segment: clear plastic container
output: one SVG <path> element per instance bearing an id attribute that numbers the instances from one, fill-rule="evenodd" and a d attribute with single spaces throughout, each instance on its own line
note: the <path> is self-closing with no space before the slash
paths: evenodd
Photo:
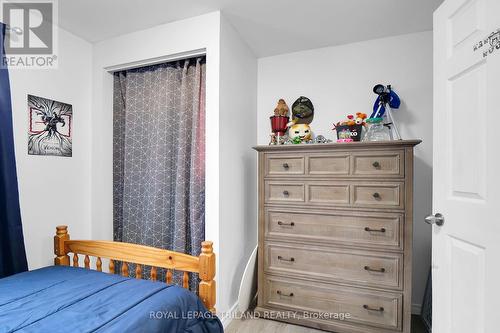
<path id="1" fill-rule="evenodd" d="M 369 125 L 369 128 L 363 140 L 364 141 L 391 141 L 390 131 L 383 123 L 383 118 L 371 118 L 366 121 Z"/>

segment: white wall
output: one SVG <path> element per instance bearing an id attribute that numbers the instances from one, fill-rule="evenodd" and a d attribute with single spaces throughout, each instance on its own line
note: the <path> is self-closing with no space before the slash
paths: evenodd
<path id="1" fill-rule="evenodd" d="M 220 200 L 219 204 L 220 218 L 219 235 L 221 259 L 219 269 L 219 287 L 223 286 L 221 298 L 218 305 L 219 309 L 228 310 L 236 303 L 242 274 L 249 256 L 257 243 L 257 153 L 250 148 L 257 144 L 257 58 L 226 19 L 221 16 L 220 51 L 220 104 L 219 117 L 221 130 L 219 135 L 220 155 Z"/>
<path id="2" fill-rule="evenodd" d="M 391 84 L 402 99 L 402 107 L 394 113 L 404 139 L 419 138 L 423 140 L 422 144 L 416 147 L 415 176 L 413 304 L 421 304 L 428 272 L 430 268 L 431 248 L 431 228 L 423 222 L 424 217 L 431 212 L 432 178 L 432 32 L 424 32 L 333 47 L 324 48 L 270 57 L 258 59 L 258 140 L 260 144 L 268 144 L 270 129 L 269 119 L 279 98 L 284 98 L 289 106 L 301 95 L 309 97 L 315 106 L 315 117 L 311 127 L 316 134 L 321 134 L 329 138 L 334 138 L 335 134 L 331 129 L 333 123 L 345 119 L 346 115 L 362 111 L 370 115 L 375 97 L 371 90 L 376 83 Z"/>
<path id="3" fill-rule="evenodd" d="M 230 26 L 221 22 L 220 12 L 215 12 L 193 18 L 159 26 L 154 28 L 125 35 L 95 44 L 93 61 L 92 156 L 92 239 L 112 239 L 112 77 L 108 69 L 155 62 L 164 57 L 188 53 L 193 50 L 205 49 L 207 61 L 206 98 L 207 143 L 206 152 L 206 239 L 214 241 L 214 249 L 217 254 L 217 310 L 226 311 L 235 303 L 243 259 L 250 247 L 247 243 L 254 240 L 255 236 L 246 237 L 248 223 L 255 223 L 252 210 L 246 207 L 246 201 L 251 202 L 256 180 L 249 175 L 255 173 L 250 146 L 256 142 L 256 77 L 257 67 L 256 60 L 239 40 Z M 247 120 L 253 130 L 247 137 L 233 139 L 225 130 L 219 134 L 219 129 L 231 128 L 235 107 L 249 116 Z M 232 101 L 235 95 L 240 101 Z M 245 181 L 250 184 L 244 188 Z M 246 77 L 243 81 L 239 75 Z"/>
<path id="4" fill-rule="evenodd" d="M 91 68 L 92 48 L 91 44 L 59 28 L 58 69 L 11 69 L 10 74 L 16 155 L 22 219 L 29 268 L 34 269 L 53 264 L 53 237 L 56 225 L 67 224 L 72 238 L 90 238 L 90 148 Z M 27 154 L 28 124 L 27 93 L 72 104 L 74 117 L 73 128 L 73 157 L 33 156 Z"/>

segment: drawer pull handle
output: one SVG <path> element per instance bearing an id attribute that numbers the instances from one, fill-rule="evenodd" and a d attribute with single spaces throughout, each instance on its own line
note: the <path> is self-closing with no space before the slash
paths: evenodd
<path id="1" fill-rule="evenodd" d="M 385 268 L 375 269 L 368 266 L 364 266 L 364 268 L 366 271 L 377 272 L 384 273 L 386 271 Z"/>
<path id="2" fill-rule="evenodd" d="M 289 164 L 287 163 L 283 163 L 283 168 L 285 169 L 289 169 Z"/>
<path id="3" fill-rule="evenodd" d="M 372 229 L 368 227 L 364 227 L 366 228 L 364 230 L 368 232 L 378 232 L 385 233 L 386 231 L 386 229 L 385 228 L 377 229 Z"/>
<path id="4" fill-rule="evenodd" d="M 378 192 L 374 192 L 376 193 L 373 193 L 373 197 L 376 199 L 380 199 L 381 197 L 381 196 Z"/>
<path id="5" fill-rule="evenodd" d="M 374 308 L 376 307 L 371 307 L 368 305 L 363 305 L 363 308 L 370 311 L 374 311 L 383 312 L 384 310 L 384 308 L 382 307 Z"/>
<path id="6" fill-rule="evenodd" d="M 276 257 L 278 258 L 278 260 L 282 261 L 293 262 L 296 260 L 292 257 L 289 259 L 284 258 L 280 256 Z"/>
<path id="7" fill-rule="evenodd" d="M 379 167 L 380 169 L 380 163 L 377 161 L 376 161 L 372 163 L 373 167 L 378 169 Z"/>
<path id="8" fill-rule="evenodd" d="M 295 224 L 294 222 L 286 223 L 285 223 L 281 221 L 276 222 L 279 224 L 277 225 L 284 226 L 292 226 L 292 228 Z"/>
<path id="9" fill-rule="evenodd" d="M 285 190 L 283 192 L 284 197 L 285 196 L 289 196 L 289 191 Z"/>
<path id="10" fill-rule="evenodd" d="M 293 293 L 287 294 L 282 293 L 280 290 L 277 290 L 277 294 L 281 296 L 289 297 L 293 297 L 294 295 Z"/>

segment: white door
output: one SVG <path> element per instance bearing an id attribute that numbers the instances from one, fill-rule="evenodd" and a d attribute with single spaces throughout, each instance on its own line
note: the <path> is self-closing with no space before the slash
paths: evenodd
<path id="1" fill-rule="evenodd" d="M 433 333 L 500 333 L 500 126 L 500 23 L 500 0 L 446 0 L 434 15 L 434 104 L 433 211 L 444 215 L 444 223 L 441 227 L 435 223 L 433 227 Z M 428 218 L 429 222 L 439 222 L 438 218 Z"/>

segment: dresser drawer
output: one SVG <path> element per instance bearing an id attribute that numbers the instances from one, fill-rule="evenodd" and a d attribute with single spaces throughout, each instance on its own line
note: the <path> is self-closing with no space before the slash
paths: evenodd
<path id="1" fill-rule="evenodd" d="M 350 201 L 350 186 L 348 182 L 339 182 L 291 181 L 269 180 L 265 182 L 265 203 L 306 203 L 320 205 L 349 205 Z"/>
<path id="2" fill-rule="evenodd" d="M 336 153 L 334 154 L 311 154 L 307 155 L 307 173 L 312 176 L 348 176 L 350 172 L 350 155 L 345 153 Z"/>
<path id="3" fill-rule="evenodd" d="M 357 183 L 352 185 L 352 200 L 351 202 L 353 206 L 380 207 L 393 208 L 404 208 L 404 182 L 391 182 L 393 183 L 386 182 L 382 183 Z"/>
<path id="4" fill-rule="evenodd" d="M 322 318 L 315 320 L 324 321 L 337 321 L 340 315 L 344 315 L 342 322 L 360 324 L 394 330 L 400 330 L 402 325 L 402 295 L 398 293 L 371 291 L 362 289 L 318 283 L 305 283 L 281 277 L 265 276 L 264 285 L 263 305 L 270 308 L 296 312 L 303 314 L 308 314 L 307 318 Z M 344 316 L 348 313 L 350 317 Z"/>
<path id="5" fill-rule="evenodd" d="M 287 210 L 276 208 L 265 208 L 265 237 L 270 238 L 317 243 L 349 245 L 402 250 L 403 246 L 402 235 L 404 220 L 403 214 L 393 213 L 371 213 L 336 211 Z"/>
<path id="6" fill-rule="evenodd" d="M 265 186 L 265 198 L 266 202 L 279 202 L 290 203 L 305 202 L 305 187 L 304 183 L 292 182 L 284 182 L 266 181 Z"/>
<path id="7" fill-rule="evenodd" d="M 324 205 L 348 205 L 350 202 L 350 187 L 349 183 L 341 182 L 307 182 L 306 184 L 307 194 L 306 198 L 307 202 L 311 204 Z"/>
<path id="8" fill-rule="evenodd" d="M 388 177 L 404 177 L 404 151 L 391 151 L 389 152 L 371 152 L 353 153 L 351 157 L 353 174 L 355 176 Z"/>
<path id="9" fill-rule="evenodd" d="M 265 203 L 277 203 L 292 204 L 303 203 L 315 206 L 333 207 L 337 206 L 352 207 L 385 208 L 401 209 L 404 208 L 404 182 L 390 182 L 342 181 L 328 181 L 306 180 L 302 181 L 286 180 L 273 180 L 265 180 Z"/>
<path id="10" fill-rule="evenodd" d="M 283 176 L 304 175 L 305 171 L 305 157 L 303 156 L 286 155 L 278 154 L 267 154 L 265 158 L 265 172 L 266 176 Z"/>
<path id="11" fill-rule="evenodd" d="M 355 250 L 327 249 L 298 245 L 292 246 L 274 242 L 266 242 L 264 246 L 265 259 L 264 268 L 268 273 L 285 274 L 293 274 L 330 281 L 343 281 L 350 284 L 356 284 L 375 287 L 390 288 L 401 288 L 402 266 L 403 262 L 402 254 L 396 253 L 381 253 Z"/>

